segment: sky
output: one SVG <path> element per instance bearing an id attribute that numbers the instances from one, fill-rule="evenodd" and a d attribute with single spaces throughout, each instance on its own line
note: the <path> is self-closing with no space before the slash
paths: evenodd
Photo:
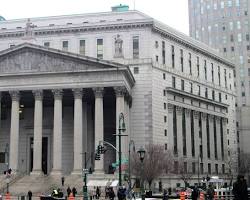
<path id="1" fill-rule="evenodd" d="M 111 11 L 111 7 L 116 5 L 123 4 L 129 5 L 130 10 L 136 9 L 178 30 L 188 35 L 189 34 L 188 23 L 188 0 L 0 0 L 0 15 L 7 19 L 13 19 L 26 18 L 39 17 L 61 15 L 79 14 L 83 13 L 104 12 Z"/>

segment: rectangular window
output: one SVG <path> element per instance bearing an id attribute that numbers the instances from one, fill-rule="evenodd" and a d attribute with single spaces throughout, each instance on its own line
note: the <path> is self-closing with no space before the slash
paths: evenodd
<path id="1" fill-rule="evenodd" d="M 184 50 L 180 49 L 180 55 L 181 69 L 182 73 L 184 70 L 184 64 L 183 51 Z"/>
<path id="2" fill-rule="evenodd" d="M 185 84 L 184 80 L 181 80 L 181 90 L 183 90 L 184 92 L 185 88 Z"/>
<path id="3" fill-rule="evenodd" d="M 208 174 L 211 174 L 211 163 L 208 163 Z"/>
<path id="4" fill-rule="evenodd" d="M 190 120 L 191 126 L 191 148 L 192 150 L 191 149 L 192 153 L 192 157 L 195 157 L 195 144 L 194 129 L 194 112 L 195 111 L 191 110 L 191 116 L 190 114 L 191 118 Z"/>
<path id="5" fill-rule="evenodd" d="M 165 64 L 166 63 L 165 52 L 165 41 L 162 41 L 162 63 Z"/>
<path id="6" fill-rule="evenodd" d="M 103 39 L 97 39 L 97 58 L 99 59 L 103 59 Z"/>
<path id="7" fill-rule="evenodd" d="M 5 163 L 6 162 L 5 159 L 5 154 L 6 156 L 5 152 L 0 152 L 0 163 Z"/>
<path id="8" fill-rule="evenodd" d="M 168 122 L 167 121 L 167 116 L 164 116 L 164 123 Z"/>
<path id="9" fill-rule="evenodd" d="M 208 90 L 209 89 L 205 88 L 205 98 L 208 98 Z"/>
<path id="10" fill-rule="evenodd" d="M 50 42 L 44 42 L 44 46 L 46 47 L 50 47 Z"/>
<path id="11" fill-rule="evenodd" d="M 207 69 L 206 60 L 204 60 L 204 70 L 205 80 L 207 80 Z"/>
<path id="12" fill-rule="evenodd" d="M 175 88 L 176 88 L 176 79 L 173 75 L 172 77 L 172 87 Z"/>
<path id="13" fill-rule="evenodd" d="M 79 54 L 84 55 L 85 55 L 85 40 L 80 40 L 79 43 Z"/>
<path id="14" fill-rule="evenodd" d="M 225 164 L 222 164 L 222 174 L 225 174 Z"/>
<path id="15" fill-rule="evenodd" d="M 166 74 L 164 72 L 163 74 L 163 80 L 167 79 L 166 78 Z"/>
<path id="16" fill-rule="evenodd" d="M 174 106 L 173 111 L 173 138 L 174 150 L 174 154 L 177 155 L 178 155 L 178 150 L 177 135 L 177 126 L 176 121 L 177 119 L 176 106 Z"/>
<path id="17" fill-rule="evenodd" d="M 201 89 L 199 85 L 198 86 L 198 93 L 199 97 L 201 93 Z"/>
<path id="18" fill-rule="evenodd" d="M 176 67 L 175 66 L 175 50 L 173 45 L 171 46 L 172 58 L 172 68 Z"/>
<path id="19" fill-rule="evenodd" d="M 191 53 L 189 53 L 189 72 L 191 76 L 192 74 L 192 60 Z"/>
<path id="20" fill-rule="evenodd" d="M 199 61 L 199 57 L 197 55 L 197 77 L 201 76 L 200 75 L 200 68 Z"/>
<path id="21" fill-rule="evenodd" d="M 139 67 L 134 67 L 134 74 L 139 74 Z"/>
<path id="22" fill-rule="evenodd" d="M 167 144 L 165 144 L 165 150 L 169 149 L 167 148 Z"/>
<path id="23" fill-rule="evenodd" d="M 212 62 L 211 65 L 211 69 L 212 79 L 213 84 L 214 82 L 214 67 Z"/>
<path id="24" fill-rule="evenodd" d="M 215 172 L 218 176 L 219 171 L 218 170 L 218 164 L 215 164 Z"/>
<path id="25" fill-rule="evenodd" d="M 219 102 L 221 102 L 222 101 L 221 94 L 220 92 L 219 94 Z"/>
<path id="26" fill-rule="evenodd" d="M 249 34 L 246 34 L 246 41 L 249 41 Z"/>
<path id="27" fill-rule="evenodd" d="M 164 130 L 164 135 L 167 136 L 167 129 Z"/>
<path id="28" fill-rule="evenodd" d="M 195 168 L 196 163 L 194 162 L 192 162 L 192 173 L 195 174 L 196 172 L 196 166 Z"/>
<path id="29" fill-rule="evenodd" d="M 204 168 L 203 163 L 200 163 L 200 170 L 201 174 L 204 174 Z"/>
<path id="30" fill-rule="evenodd" d="M 166 102 L 165 104 L 164 102 L 164 110 L 166 110 L 167 106 Z"/>
<path id="31" fill-rule="evenodd" d="M 133 57 L 134 59 L 138 59 L 139 57 L 139 36 L 133 36 Z"/>
<path id="32" fill-rule="evenodd" d="M 190 93 L 193 93 L 193 83 L 190 82 Z"/>
<path id="33" fill-rule="evenodd" d="M 221 85 L 221 81 L 220 70 L 220 66 L 218 66 L 218 77 L 219 87 Z"/>
<path id="34" fill-rule="evenodd" d="M 227 72 L 225 68 L 224 70 L 224 74 L 225 84 L 225 88 L 227 88 Z"/>
<path id="35" fill-rule="evenodd" d="M 183 156 L 187 156 L 187 152 L 186 137 L 186 120 L 185 109 L 182 109 L 182 132 L 183 146 Z"/>
<path id="36" fill-rule="evenodd" d="M 215 92 L 216 91 L 212 90 L 212 100 L 215 100 Z"/>
<path id="37" fill-rule="evenodd" d="M 68 41 L 62 41 L 62 50 L 64 51 L 68 51 Z"/>

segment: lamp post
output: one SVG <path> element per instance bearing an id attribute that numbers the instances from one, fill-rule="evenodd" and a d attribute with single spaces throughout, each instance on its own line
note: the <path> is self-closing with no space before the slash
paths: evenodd
<path id="1" fill-rule="evenodd" d="M 87 176 L 88 172 L 87 165 L 87 152 L 84 152 L 84 167 L 83 171 L 84 175 L 84 182 L 83 191 L 84 199 L 87 200 L 88 200 L 88 196 L 87 185 Z"/>
<path id="2" fill-rule="evenodd" d="M 135 144 L 133 140 L 130 140 L 129 145 L 129 170 L 128 168 L 129 172 L 129 191 L 131 191 L 131 158 L 130 155 L 131 157 L 131 152 L 130 147 L 133 146 L 133 152 L 135 152 Z"/>
<path id="3" fill-rule="evenodd" d="M 142 200 L 145 200 L 144 190 L 143 181 L 143 162 L 145 155 L 145 149 L 143 147 L 139 147 L 141 148 L 136 152 L 140 155 L 139 156 L 141 163 L 141 186 L 140 184 L 141 190 L 141 196 Z"/>
<path id="4" fill-rule="evenodd" d="M 124 136 L 128 136 L 126 135 L 122 135 L 121 133 L 126 131 L 125 125 L 124 114 L 121 112 L 119 115 L 119 129 L 118 127 L 119 134 L 115 136 L 118 136 L 119 142 L 119 146 L 118 144 L 119 149 L 118 151 L 119 167 L 119 185 L 121 188 L 122 184 L 122 180 L 121 173 L 122 175 L 121 168 L 121 137 Z"/>

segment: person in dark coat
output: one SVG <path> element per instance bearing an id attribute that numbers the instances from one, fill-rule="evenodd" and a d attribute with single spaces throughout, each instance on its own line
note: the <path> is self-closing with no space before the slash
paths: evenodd
<path id="1" fill-rule="evenodd" d="M 68 185 L 67 192 L 68 197 L 69 197 L 71 192 L 72 192 L 70 187 Z"/>
<path id="2" fill-rule="evenodd" d="M 77 193 L 77 191 L 75 187 L 74 188 L 73 186 L 72 191 L 74 198 Z"/>
<path id="3" fill-rule="evenodd" d="M 114 191 L 112 187 L 110 187 L 109 190 L 109 198 L 110 200 L 114 200 L 115 196 L 115 195 Z"/>
<path id="4" fill-rule="evenodd" d="M 167 191 L 168 190 L 164 189 L 163 194 L 163 200 L 168 200 L 168 196 Z"/>
<path id="5" fill-rule="evenodd" d="M 195 186 L 192 191 L 191 196 L 192 200 L 197 200 L 199 195 L 199 192 L 197 187 Z"/>
<path id="6" fill-rule="evenodd" d="M 96 192 L 96 199 L 99 199 L 101 195 L 100 190 L 100 189 L 97 185 Z"/>
<path id="7" fill-rule="evenodd" d="M 247 184 L 245 178 L 244 180 L 244 176 L 240 175 L 238 175 L 237 180 L 233 185 L 233 190 L 234 200 L 247 200 L 248 198 Z"/>
<path id="8" fill-rule="evenodd" d="M 210 184 L 207 190 L 206 195 L 208 200 L 213 200 L 214 198 L 214 194 L 215 192 L 213 186 Z"/>
<path id="9" fill-rule="evenodd" d="M 28 200 L 32 200 L 32 193 L 29 189 L 28 194 Z"/>

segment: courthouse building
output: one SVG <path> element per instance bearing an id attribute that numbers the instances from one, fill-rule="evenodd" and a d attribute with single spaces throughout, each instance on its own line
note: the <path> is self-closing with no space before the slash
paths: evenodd
<path id="1" fill-rule="evenodd" d="M 15 171 L 27 174 L 80 174 L 83 167 L 83 151 L 91 157 L 87 166 L 95 171 L 109 173 L 110 166 L 116 161 L 116 153 L 111 150 L 107 151 L 100 161 L 95 161 L 93 154 L 100 141 L 104 140 L 118 146 L 114 135 L 118 129 L 118 115 L 124 112 L 127 137 L 122 137 L 122 148 L 123 156 L 127 156 L 129 140 L 133 140 L 137 149 L 150 143 L 164 145 L 165 149 L 173 151 L 175 159 L 182 158 L 188 171 L 194 174 L 199 170 L 201 176 L 214 175 L 226 175 L 229 161 L 237 162 L 236 156 L 232 158 L 230 152 L 237 150 L 235 112 L 234 64 L 206 45 L 191 38 L 138 11 L 119 10 L 119 5 L 110 12 L 9 20 L 0 21 L 0 89 L 1 93 L 0 170 L 6 169 L 5 162 L 9 157 L 9 166 Z"/>

